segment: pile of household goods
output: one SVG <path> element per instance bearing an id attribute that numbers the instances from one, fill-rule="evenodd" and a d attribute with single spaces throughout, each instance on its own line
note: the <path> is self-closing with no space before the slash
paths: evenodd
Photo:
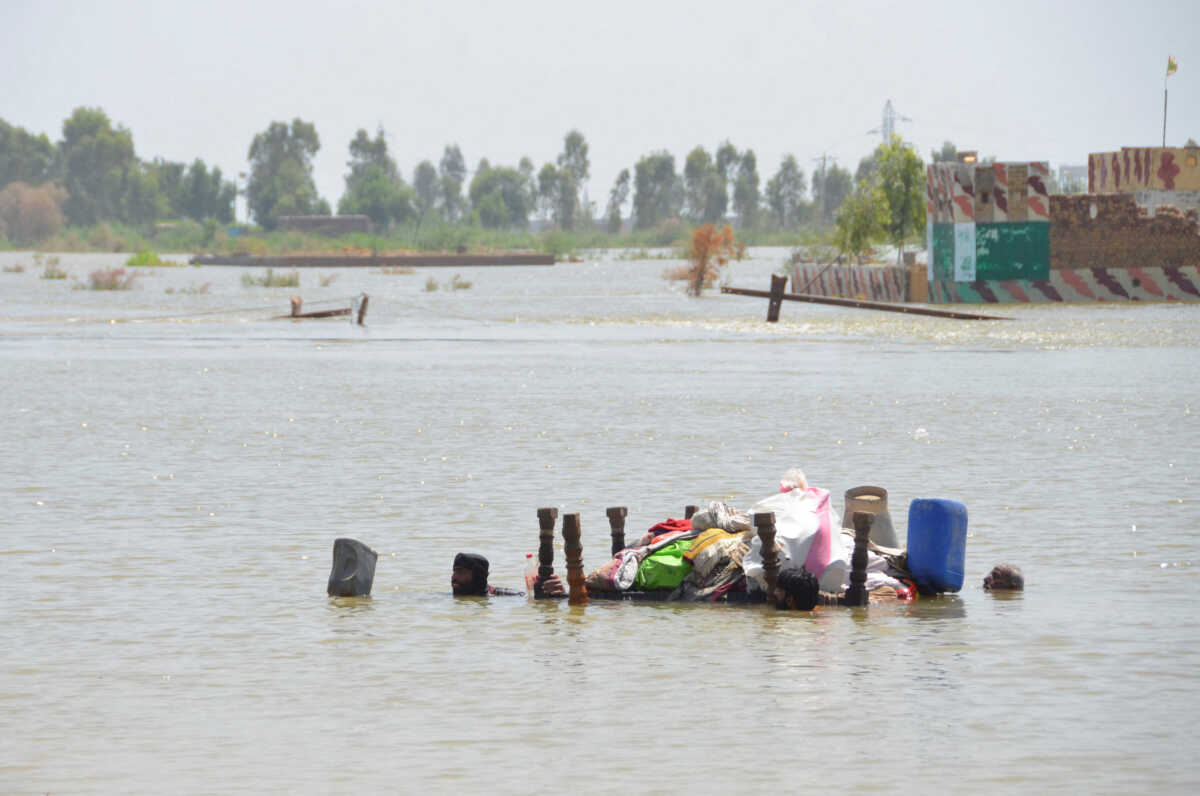
<path id="1" fill-rule="evenodd" d="M 851 524 L 852 510 L 867 510 L 874 514 L 868 554 L 866 587 L 875 600 L 886 596 L 912 599 L 919 592 L 927 594 L 958 590 L 962 587 L 967 513 L 961 503 L 947 500 L 914 500 L 909 508 L 908 549 L 898 547 L 886 504 L 887 491 L 876 487 L 860 487 L 846 492 L 847 510 L 844 518 L 835 515 L 829 490 L 808 486 L 802 471 L 790 470 L 781 481 L 780 492 L 756 503 L 747 513 L 716 501 L 687 519 L 668 519 L 651 527 L 642 537 L 586 577 L 588 593 L 598 597 L 637 592 L 655 593 L 664 600 L 763 602 L 767 587 L 760 539 L 750 519 L 759 512 L 774 512 L 779 570 L 802 569 L 816 577 L 822 594 L 842 595 L 850 584 L 850 560 L 854 547 L 854 531 L 843 526 Z"/>

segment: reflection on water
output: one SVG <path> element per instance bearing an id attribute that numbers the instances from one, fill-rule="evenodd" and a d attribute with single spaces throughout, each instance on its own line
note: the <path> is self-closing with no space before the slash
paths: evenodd
<path id="1" fill-rule="evenodd" d="M 154 269 L 129 293 L 94 293 L 25 274 L 0 273 L 0 330 L 4 594 L 0 785 L 7 791 L 145 790 L 145 770 L 180 790 L 349 789 L 519 790 L 536 778 L 581 790 L 779 790 L 832 770 L 849 790 L 886 790 L 891 782 L 985 790 L 1185 791 L 1200 778 L 1187 746 L 1199 658 L 1200 530 L 1197 305 L 1006 307 L 1011 323 L 966 323 L 790 304 L 776 326 L 762 323 L 765 301 L 712 295 L 693 301 L 659 277 L 663 263 L 601 256 L 548 269 L 463 269 L 471 290 L 426 294 L 423 276 L 345 270 L 331 289 L 302 273 L 304 304 L 368 292 L 368 324 L 273 322 L 291 293 L 241 286 L 238 268 Z M 970 510 L 966 584 L 958 596 L 791 615 L 760 607 L 595 602 L 584 608 L 517 598 L 453 599 L 447 581 L 456 551 L 488 555 L 494 585 L 519 587 L 526 554 L 538 548 L 537 506 L 581 512 L 585 565 L 599 566 L 610 545 L 605 506 L 628 506 L 628 536 L 712 498 L 745 508 L 776 490 L 780 473 L 794 465 L 837 495 L 861 483 L 887 486 L 899 535 L 912 497 L 955 497 Z M 333 538 L 357 537 L 381 552 L 371 599 L 325 597 Z M 787 252 L 762 249 L 734 267 L 731 284 L 762 286 Z M 1026 593 L 983 592 L 982 575 L 1002 560 L 1023 567 Z M 64 255 L 63 267 L 79 278 L 124 256 Z M 647 780 L 647 757 L 674 738 L 671 775 Z M 749 738 L 770 738 L 787 757 L 743 754 Z M 193 282 L 211 283 L 206 293 L 182 293 Z"/>

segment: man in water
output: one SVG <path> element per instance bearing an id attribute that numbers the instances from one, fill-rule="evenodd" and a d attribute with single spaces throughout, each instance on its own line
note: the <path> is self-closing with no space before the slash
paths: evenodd
<path id="1" fill-rule="evenodd" d="M 998 564 L 983 580 L 983 589 L 988 590 L 1009 590 L 1018 591 L 1023 590 L 1024 584 L 1023 574 L 1019 567 L 1009 564 Z"/>
<path id="2" fill-rule="evenodd" d="M 777 577 L 775 589 L 772 596 L 772 602 L 777 609 L 804 610 L 811 610 L 815 607 L 819 594 L 819 584 L 817 579 L 810 573 L 803 569 L 788 568 L 780 571 Z"/>
<path id="3" fill-rule="evenodd" d="M 452 591 L 455 596 L 524 596 L 525 592 L 488 585 L 489 561 L 481 555 L 469 553 L 457 553 L 453 562 L 451 580 Z M 543 583 L 534 584 L 534 598 L 567 596 L 564 586 L 557 575 L 552 575 Z"/>

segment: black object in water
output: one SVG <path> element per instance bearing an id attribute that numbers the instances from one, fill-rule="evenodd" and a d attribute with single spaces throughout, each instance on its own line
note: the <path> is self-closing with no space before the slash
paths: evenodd
<path id="1" fill-rule="evenodd" d="M 332 567 L 327 586 L 327 592 L 329 596 L 350 597 L 369 596 L 372 586 L 378 554 L 360 541 L 348 538 L 339 538 L 334 541 Z"/>

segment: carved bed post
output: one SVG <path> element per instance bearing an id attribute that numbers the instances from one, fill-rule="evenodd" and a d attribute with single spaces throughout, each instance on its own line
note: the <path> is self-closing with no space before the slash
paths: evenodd
<path id="1" fill-rule="evenodd" d="M 850 585 L 845 594 L 844 604 L 848 606 L 866 606 L 868 602 L 868 595 L 865 585 L 867 577 L 866 572 L 868 558 L 867 549 L 871 526 L 875 515 L 865 512 L 854 512 L 853 517 L 855 533 L 854 551 L 851 558 L 851 564 Z"/>
<path id="2" fill-rule="evenodd" d="M 540 529 L 539 540 L 539 550 L 538 555 L 539 561 L 538 574 L 539 582 L 543 583 L 554 574 L 553 560 L 554 556 L 553 544 L 554 538 L 554 528 L 558 515 L 558 508 L 538 508 L 537 515 Z"/>
<path id="3" fill-rule="evenodd" d="M 580 516 L 577 512 L 563 515 L 562 532 L 564 543 L 569 591 L 568 600 L 568 605 L 585 605 L 589 602 L 584 581 L 582 555 L 582 547 L 580 537 Z"/>
<path id="4" fill-rule="evenodd" d="M 622 506 L 620 507 L 610 507 L 605 510 L 609 521 L 611 532 L 612 542 L 611 551 L 613 556 L 626 547 L 624 538 L 625 530 L 625 519 L 627 515 L 627 508 Z"/>
<path id="5" fill-rule="evenodd" d="M 776 532 L 775 521 L 775 516 L 773 512 L 754 513 L 753 522 L 762 543 L 762 554 L 764 573 L 767 585 L 767 598 L 768 602 L 772 601 L 779 569 L 779 558 L 775 543 Z"/>

